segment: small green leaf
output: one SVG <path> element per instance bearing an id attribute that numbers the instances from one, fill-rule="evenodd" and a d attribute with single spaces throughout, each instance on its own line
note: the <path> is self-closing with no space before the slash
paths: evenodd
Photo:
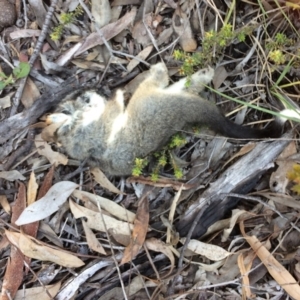
<path id="1" fill-rule="evenodd" d="M 16 79 L 24 78 L 25 77 L 29 74 L 30 70 L 30 66 L 29 63 L 25 62 L 20 62 L 18 67 L 14 68 L 13 73 L 16 77 Z"/>
<path id="2" fill-rule="evenodd" d="M 5 86 L 6 85 L 10 84 L 14 82 L 12 75 L 10 75 L 10 76 L 6 78 L 4 82 L 5 82 Z"/>
<path id="3" fill-rule="evenodd" d="M 7 78 L 7 76 L 2 72 L 0 72 L 0 78 Z"/>
<path id="4" fill-rule="evenodd" d="M 0 82 L 0 90 L 3 90 L 5 88 L 6 84 L 5 82 L 1 81 Z"/>

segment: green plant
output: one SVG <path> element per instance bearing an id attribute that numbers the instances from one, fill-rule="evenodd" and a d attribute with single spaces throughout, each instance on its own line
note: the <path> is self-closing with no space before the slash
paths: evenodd
<path id="1" fill-rule="evenodd" d="M 293 170 L 288 172 L 287 174 L 287 178 L 295 183 L 295 184 L 292 188 L 292 190 L 298 194 L 300 194 L 300 165 L 298 164 L 294 164 L 293 166 Z"/>
<path id="2" fill-rule="evenodd" d="M 180 75 L 184 75 L 189 76 L 194 73 L 194 67 L 198 66 L 202 67 L 213 62 L 231 42 L 235 39 L 241 42 L 244 41 L 247 35 L 251 34 L 255 27 L 253 26 L 248 26 L 241 28 L 238 30 L 233 30 L 233 26 L 230 24 L 224 24 L 224 25 L 219 32 L 213 31 L 206 32 L 202 42 L 202 50 L 198 52 L 192 54 L 186 53 L 180 50 L 175 50 L 173 54 L 174 58 L 177 60 L 183 61 L 183 64 L 180 70 Z"/>
<path id="3" fill-rule="evenodd" d="M 291 55 L 285 54 L 284 53 L 285 49 L 290 46 L 294 45 L 295 41 L 292 39 L 287 38 L 286 34 L 281 33 L 277 33 L 274 38 L 274 40 L 270 41 L 266 44 L 266 49 L 270 51 L 269 52 L 268 58 L 277 65 L 281 65 L 285 63 L 291 59 Z"/>
<path id="4" fill-rule="evenodd" d="M 152 156 L 157 162 L 151 173 L 151 180 L 155 182 L 158 180 L 160 170 L 167 165 L 168 161 L 173 168 L 175 177 L 180 180 L 183 176 L 182 169 L 179 167 L 171 153 L 170 150 L 184 146 L 187 143 L 185 138 L 182 134 L 178 133 L 171 137 L 170 141 L 167 146 L 164 147 L 161 151 L 153 153 Z M 149 161 L 147 158 L 142 159 L 137 157 L 135 161 L 135 166 L 132 171 L 132 176 L 137 176 L 141 175 L 144 168 L 148 165 Z"/>
<path id="5" fill-rule="evenodd" d="M 11 74 L 8 76 L 6 75 L 2 72 L 0 72 L 0 90 L 3 90 L 7 85 L 12 84 L 17 80 L 25 77 L 29 74 L 30 70 L 30 66 L 29 63 L 25 62 L 20 62 L 18 66 L 14 68 L 12 74 Z"/>
<path id="6" fill-rule="evenodd" d="M 60 24 L 53 28 L 53 32 L 50 35 L 51 39 L 55 41 L 59 40 L 61 38 L 63 31 L 64 27 L 69 24 L 73 23 L 78 16 L 82 15 L 84 11 L 80 5 L 79 4 L 73 12 L 63 13 L 61 13 L 60 18 Z"/>

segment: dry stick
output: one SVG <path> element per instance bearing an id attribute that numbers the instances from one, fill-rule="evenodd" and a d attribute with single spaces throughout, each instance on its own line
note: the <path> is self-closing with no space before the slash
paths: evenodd
<path id="1" fill-rule="evenodd" d="M 24 17 L 25 23 L 24 28 L 27 29 L 28 23 L 27 10 L 26 5 L 26 1 L 24 0 L 22 0 L 24 12 Z"/>
<path id="2" fill-rule="evenodd" d="M 48 32 L 52 16 L 54 12 L 56 4 L 57 4 L 58 0 L 52 0 L 51 5 L 49 8 L 47 13 L 45 19 L 41 33 L 38 39 L 33 53 L 29 61 L 30 66 L 32 67 L 35 61 L 40 53 L 44 41 Z M 20 101 L 28 76 L 25 77 L 20 80 L 19 88 L 18 88 L 14 98 L 13 99 L 13 105 L 10 113 L 10 117 L 16 114 Z"/>
<path id="3" fill-rule="evenodd" d="M 188 244 L 195 229 L 199 221 L 205 210 L 208 206 L 210 202 L 210 200 L 216 195 L 212 195 L 209 199 L 206 199 L 206 203 L 204 207 L 200 210 L 199 211 L 191 226 L 187 235 L 181 251 L 178 263 L 178 270 L 180 270 L 182 268 L 183 264 L 184 253 L 187 248 Z M 167 294 L 169 296 L 173 293 L 176 282 L 179 277 L 179 273 L 177 273 L 177 274 L 173 279 L 168 289 Z"/>
<path id="4" fill-rule="evenodd" d="M 116 258 L 115 252 L 112 246 L 112 243 L 109 232 L 108 232 L 107 228 L 103 215 L 102 209 L 100 204 L 98 202 L 98 208 L 101 216 L 101 220 L 104 226 L 105 231 L 107 235 L 107 237 L 110 247 L 110 249 L 112 253 L 112 257 L 115 264 L 118 275 L 122 290 L 123 294 L 125 300 L 129 300 L 128 299 L 126 292 L 125 287 L 122 277 L 122 276 L 119 265 Z M 80 1 L 82 0 L 78 0 Z"/>
<path id="5" fill-rule="evenodd" d="M 219 194 L 226 197 L 232 197 L 239 198 L 243 199 L 257 202 L 263 205 L 276 213 L 283 219 L 287 221 L 291 226 L 293 228 L 297 231 L 300 232 L 300 230 L 296 224 L 291 221 L 286 217 L 279 212 L 281 211 L 279 211 L 267 203 L 260 199 L 256 197 L 234 193 L 226 193 L 222 194 Z"/>
<path id="6" fill-rule="evenodd" d="M 29 151 L 32 146 L 34 138 L 34 132 L 31 128 L 27 134 L 27 139 L 25 143 L 14 152 L 12 154 L 4 165 L 3 168 L 5 170 L 9 170 L 12 166 L 17 158 L 18 158 L 23 154 Z"/>

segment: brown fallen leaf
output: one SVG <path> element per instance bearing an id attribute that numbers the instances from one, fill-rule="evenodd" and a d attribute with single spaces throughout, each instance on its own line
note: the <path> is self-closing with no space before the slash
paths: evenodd
<path id="1" fill-rule="evenodd" d="M 27 194 L 27 201 L 28 205 L 33 204 L 31 203 L 35 202 L 37 194 L 38 184 L 37 184 L 35 175 L 33 171 L 32 171 L 30 175 L 30 178 L 28 183 Z"/>
<path id="2" fill-rule="evenodd" d="M 170 245 L 168 245 L 162 241 L 155 238 L 151 238 L 146 240 L 144 245 L 150 250 L 157 252 L 160 252 L 166 255 L 169 259 L 171 263 L 170 269 L 168 273 L 164 276 L 168 276 L 173 270 L 175 266 L 175 258 L 173 253 L 169 246 Z"/>
<path id="3" fill-rule="evenodd" d="M 19 171 L 15 170 L 11 170 L 9 171 L 1 171 L 0 174 L 0 178 L 2 178 L 9 181 L 21 180 L 25 180 L 26 179 Z"/>
<path id="4" fill-rule="evenodd" d="M 124 194 L 111 183 L 102 171 L 98 168 L 94 168 L 90 170 L 92 171 L 91 172 L 94 176 L 95 181 L 100 184 L 100 186 L 114 193 L 120 194 Z"/>
<path id="5" fill-rule="evenodd" d="M 230 157 L 222 167 L 222 169 L 226 169 L 224 168 L 232 161 L 239 157 L 244 155 L 248 153 L 255 148 L 256 144 L 251 142 L 252 143 L 248 143 L 244 146 L 236 153 Z"/>
<path id="6" fill-rule="evenodd" d="M 89 227 L 86 222 L 82 219 L 82 223 L 86 238 L 89 248 L 94 251 L 104 255 L 107 255 L 106 252 L 101 244 L 93 232 Z"/>
<path id="7" fill-rule="evenodd" d="M 137 11 L 135 7 L 133 7 L 130 12 L 127 13 L 121 18 L 117 21 L 109 24 L 101 28 L 101 32 L 104 38 L 108 41 L 112 38 L 118 34 L 123 30 L 127 28 L 127 27 L 134 19 Z M 89 49 L 98 45 L 102 45 L 104 43 L 102 37 L 96 32 L 94 32 L 89 35 L 84 41 L 82 45 L 77 51 L 74 56 L 77 56 Z"/>
<path id="8" fill-rule="evenodd" d="M 267 269 L 270 274 L 276 281 L 287 293 L 291 297 L 295 299 L 300 299 L 300 286 L 294 278 L 286 268 L 278 262 L 275 258 L 257 238 L 256 236 L 248 236 L 245 232 L 244 227 L 244 223 L 240 221 L 240 229 L 245 239 L 249 244 L 255 252 Z"/>
<path id="9" fill-rule="evenodd" d="M 27 235 L 21 233 L 5 231 L 5 234 L 9 241 L 21 251 L 25 255 L 32 258 L 37 259 L 44 261 L 50 261 L 62 266 L 70 268 L 74 268 L 79 267 L 84 265 L 84 262 L 77 257 L 69 253 L 51 248 L 47 246 L 39 244 L 38 240 L 31 238 Z"/>
<path id="10" fill-rule="evenodd" d="M 2 207 L 7 214 L 10 214 L 11 212 L 11 208 L 7 198 L 6 195 L 0 195 L 0 206 L 2 206 Z"/>
<path id="11" fill-rule="evenodd" d="M 4 109 L 10 107 L 11 105 L 11 99 L 14 94 L 13 92 L 12 92 L 1 98 L 0 99 L 0 108 Z"/>
<path id="12" fill-rule="evenodd" d="M 182 187 L 182 190 L 188 190 L 196 186 L 193 184 L 185 184 L 181 182 L 166 178 L 161 178 L 154 182 L 151 178 L 152 177 L 146 177 L 140 176 L 136 177 L 132 176 L 127 179 L 127 182 L 130 183 L 136 182 L 152 186 L 159 187 L 171 187 L 175 190 L 179 191 Z"/>
<path id="13" fill-rule="evenodd" d="M 143 245 L 143 244 L 145 240 L 148 228 L 149 222 L 149 206 L 148 197 L 144 196 L 140 202 L 137 211 L 133 229 L 131 236 L 130 244 L 126 247 L 121 261 L 120 264 L 121 265 L 130 261 L 136 256 Z"/>
<path id="14" fill-rule="evenodd" d="M 195 253 L 206 257 L 211 260 L 216 261 L 220 261 L 233 254 L 222 248 L 222 247 L 206 243 L 193 239 L 191 239 L 187 245 L 187 249 Z M 183 244 L 184 244 L 186 239 L 184 238 L 183 238 L 179 241 Z"/>
<path id="15" fill-rule="evenodd" d="M 179 37 L 179 42 L 182 48 L 185 52 L 191 52 L 196 50 L 197 46 L 196 40 L 194 38 L 190 24 L 190 22 L 186 14 L 182 11 L 180 7 L 178 7 L 175 11 L 172 19 L 172 23 L 174 30 L 177 34 Z"/>
<path id="16" fill-rule="evenodd" d="M 25 257 L 16 247 L 12 245 L 11 247 L 10 258 L 7 265 L 4 276 L 1 294 L 1 300 L 8 300 L 14 298 L 17 291 L 23 280 L 24 264 Z M 14 205 L 12 205 L 12 216 L 11 221 L 13 226 L 17 227 L 15 222 L 18 218 L 26 206 L 26 190 L 25 186 L 22 182 L 19 186 L 18 195 Z"/>
<path id="17" fill-rule="evenodd" d="M 88 227 L 103 232 L 109 231 L 112 235 L 116 234 L 120 234 L 129 237 L 133 226 L 132 224 L 121 221 L 109 216 L 90 210 L 84 207 L 77 204 L 70 200 L 69 202 L 71 211 L 76 219 L 79 218 L 85 217 Z M 102 219 L 104 220 L 106 226 L 104 226 Z"/>
<path id="18" fill-rule="evenodd" d="M 140 52 L 139 53 L 136 57 L 142 60 L 146 60 L 146 59 L 150 54 L 153 49 L 153 45 L 151 45 L 145 48 Z M 132 59 L 129 63 L 127 67 L 127 72 L 130 73 L 136 66 L 140 64 L 140 61 L 136 59 Z"/>
<path id="19" fill-rule="evenodd" d="M 38 37 L 40 35 L 41 31 L 42 30 L 32 29 L 19 29 L 14 31 L 9 34 L 11 39 L 16 39 L 32 37 Z"/>
<path id="20" fill-rule="evenodd" d="M 27 109 L 32 106 L 32 105 L 39 96 L 40 98 L 40 94 L 39 90 L 33 81 L 28 77 L 23 91 L 21 101 L 25 108 Z"/>
<path id="21" fill-rule="evenodd" d="M 120 205 L 110 200 L 103 197 L 79 190 L 76 189 L 73 193 L 73 196 L 82 200 L 86 204 L 87 201 L 91 201 L 97 208 L 100 203 L 101 208 L 112 215 L 121 220 L 132 223 L 134 222 L 136 215 L 130 211 L 126 209 Z"/>
<path id="22" fill-rule="evenodd" d="M 252 263 L 252 261 L 248 262 L 250 263 L 245 263 L 244 258 L 244 253 L 241 253 L 238 257 L 238 259 L 237 260 L 240 271 L 242 278 L 243 285 L 242 286 L 242 291 L 243 299 L 253 299 L 256 295 L 251 293 L 249 276 L 248 276 L 251 269 Z"/>
<path id="23" fill-rule="evenodd" d="M 94 18 L 95 22 L 99 27 L 100 28 L 106 25 L 110 22 L 111 18 L 111 8 L 110 4 L 108 0 L 91 0 L 91 12 Z M 95 31 L 94 26 L 92 23 L 92 31 Z"/>
<path id="24" fill-rule="evenodd" d="M 58 152 L 53 151 L 50 146 L 46 142 L 42 140 L 41 134 L 40 134 L 35 137 L 35 143 L 38 153 L 48 159 L 50 163 L 56 166 L 60 164 L 66 165 L 68 161 L 68 158 L 64 155 Z"/>
<path id="25" fill-rule="evenodd" d="M 60 281 L 52 285 L 41 286 L 37 287 L 22 289 L 18 291 L 17 292 L 14 298 L 14 300 L 22 300 L 26 299 L 35 300 L 46 300 L 50 299 L 49 294 L 53 300 L 59 291 L 61 286 L 61 282 Z"/>
<path id="26" fill-rule="evenodd" d="M 49 171 L 44 178 L 44 180 L 39 190 L 37 198 L 38 200 L 45 196 L 48 191 L 52 185 L 53 178 L 54 174 L 55 167 L 53 166 L 52 165 Z"/>
<path id="27" fill-rule="evenodd" d="M 27 197 L 28 197 L 27 203 L 30 205 L 32 202 L 33 204 L 35 200 L 38 200 L 44 196 L 51 186 L 53 174 L 54 174 L 54 166 L 52 166 L 49 171 L 45 177 L 42 185 L 40 189 L 39 188 L 39 193 L 37 197 L 36 196 L 37 191 L 38 187 L 34 177 L 34 184 L 30 182 L 33 181 L 33 179 L 30 179 L 30 181 L 28 185 Z M 39 228 L 39 221 L 35 221 L 24 225 L 22 226 L 24 233 L 25 233 L 30 236 L 35 238 L 37 234 L 37 232 Z M 33 190 L 30 193 L 29 190 Z M 28 199 L 32 198 L 32 200 Z M 32 174 L 34 174 L 33 171 Z"/>

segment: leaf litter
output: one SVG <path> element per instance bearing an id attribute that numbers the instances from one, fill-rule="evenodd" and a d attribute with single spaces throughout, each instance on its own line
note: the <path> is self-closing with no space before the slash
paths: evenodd
<path id="1" fill-rule="evenodd" d="M 3 282 L 1 299 L 8 299 L 7 290 L 13 299 L 49 299 L 49 295 L 58 299 L 90 299 L 94 296 L 100 299 L 124 298 L 137 299 L 160 298 L 177 299 L 201 297 L 209 299 L 217 295 L 222 299 L 243 298 L 272 299 L 289 296 L 298 300 L 300 271 L 298 255 L 299 239 L 298 219 L 299 199 L 286 175 L 299 160 L 297 140 L 292 141 L 277 161 L 255 177 L 250 197 L 241 200 L 220 220 L 208 225 L 206 234 L 196 240 L 186 236 L 179 238 L 176 225 L 179 217 L 183 215 L 194 200 L 228 168 L 252 151 L 257 144 L 235 144 L 218 138 L 212 141 L 209 132 L 201 131 L 202 141 L 190 133 L 189 145 L 176 151 L 176 156 L 191 162 L 185 173 L 185 180 L 175 180 L 172 173 L 166 169 L 156 183 L 145 177 L 123 179 L 106 177 L 99 169 L 78 171 L 69 182 L 61 178 L 77 170 L 78 162 L 66 157 L 61 149 L 52 144 L 56 129 L 47 127 L 40 136 L 37 129 L 34 140 L 28 135 L 43 114 L 34 109 L 45 90 L 63 85 L 68 77 L 74 76 L 82 84 L 99 82 L 108 95 L 114 94 L 112 82 L 132 93 L 142 78 L 147 65 L 156 63 L 158 55 L 167 63 L 172 79 L 178 81 L 181 64 L 172 57 L 173 49 L 182 49 L 188 52 L 202 51 L 204 38 L 230 20 L 238 30 L 243 30 L 245 24 L 264 24 L 269 30 L 258 36 L 256 30 L 244 41 L 234 39 L 229 41 L 221 56 L 217 54 L 218 43 L 213 50 L 214 66 L 218 67 L 213 83 L 215 88 L 223 93 L 268 108 L 270 98 L 272 107 L 282 97 L 290 101 L 299 101 L 297 82 L 300 75 L 295 63 L 287 67 L 269 60 L 276 34 L 284 32 L 288 38 L 297 36 L 299 7 L 288 2 L 278 10 L 271 1 L 262 1 L 258 9 L 257 3 L 243 2 L 236 7 L 218 0 L 208 3 L 180 3 L 165 1 L 159 5 L 145 1 L 113 1 L 101 0 L 88 3 L 95 25 L 90 22 L 86 11 L 64 27 L 60 38 L 55 42 L 48 38 L 43 41 L 38 61 L 31 65 L 30 76 L 23 85 L 20 109 L 12 114 L 17 88 L 23 84 L 18 78 L 1 92 L 0 199 L 2 224 L 4 228 L 1 243 L 2 258 L 7 261 Z M 41 35 L 47 11 L 41 1 L 30 0 L 18 13 L 24 24 L 4 28 L 5 40 L 1 40 L 0 72 L 19 74 L 13 64 L 13 58 L 21 62 L 29 61 L 33 53 L 33 46 Z M 230 117 L 238 112 L 236 121 L 251 124 L 266 118 L 259 113 L 239 104 L 214 96 Z M 59 25 L 61 14 L 76 10 L 77 0 L 58 4 L 48 29 L 48 35 Z M 298 55 L 293 46 L 281 45 L 278 49 L 298 60 Z M 28 124 L 23 118 L 22 107 L 36 114 Z M 14 127 L 22 128 L 17 135 L 11 136 L 10 119 Z M 49 271 L 48 281 L 42 282 L 43 267 Z M 204 212 L 213 215 L 224 208 L 220 205 L 213 210 Z M 229 18 L 233 10 L 236 18 Z M 130 78 L 138 70 L 139 76 Z M 177 287 L 173 282 L 181 282 Z"/>

